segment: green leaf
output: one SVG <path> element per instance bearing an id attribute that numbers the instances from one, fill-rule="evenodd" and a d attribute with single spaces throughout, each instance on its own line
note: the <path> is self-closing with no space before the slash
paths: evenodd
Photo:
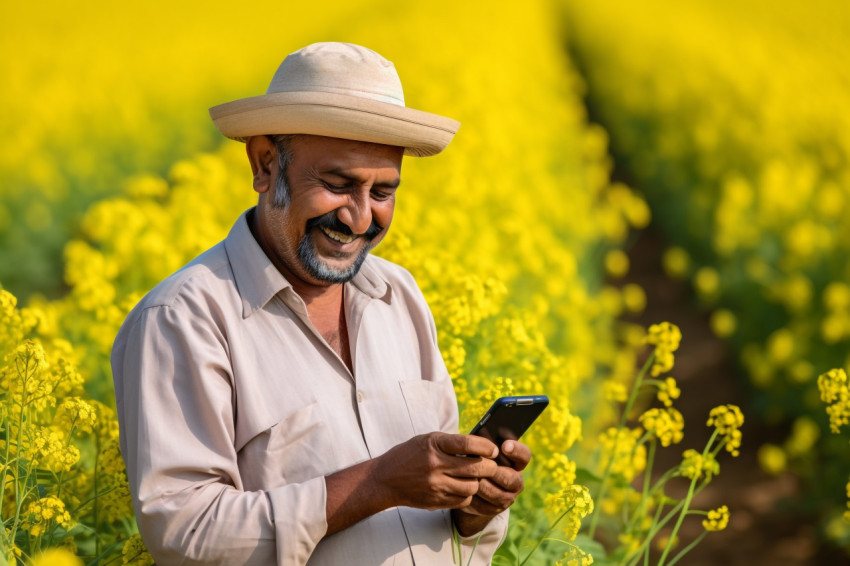
<path id="1" fill-rule="evenodd" d="M 601 483 L 601 478 L 600 478 L 585 468 L 576 468 L 576 478 L 575 483 L 579 484 L 596 483 Z"/>

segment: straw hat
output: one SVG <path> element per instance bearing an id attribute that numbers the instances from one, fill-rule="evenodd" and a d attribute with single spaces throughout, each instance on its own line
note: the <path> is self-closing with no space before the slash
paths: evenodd
<path id="1" fill-rule="evenodd" d="M 440 152 L 447 146 L 460 126 L 459 122 L 445 117 L 405 107 L 401 83 L 393 64 L 372 50 L 349 43 L 326 42 L 312 44 L 287 56 L 277 70 L 265 95 L 250 97 L 212 107 L 210 114 L 217 128 L 229 138 L 243 142 L 252 135 L 279 134 L 310 134 L 405 147 L 405 155 L 430 156 Z"/>

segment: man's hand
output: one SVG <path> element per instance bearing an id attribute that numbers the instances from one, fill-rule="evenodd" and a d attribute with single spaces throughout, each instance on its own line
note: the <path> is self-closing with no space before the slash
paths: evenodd
<path id="1" fill-rule="evenodd" d="M 490 441 L 478 436 L 434 432 L 415 437 L 393 448 L 381 456 L 335 473 L 325 478 L 327 494 L 326 510 L 328 535 L 345 528 L 371 515 L 391 507 L 402 506 L 430 509 L 470 508 L 481 488 L 481 481 L 504 473 L 493 459 L 498 455 L 498 448 Z M 507 477 L 492 485 L 512 484 Z"/>
<path id="2" fill-rule="evenodd" d="M 479 480 L 498 474 L 498 467 L 493 460 L 499 452 L 491 441 L 475 436 L 434 432 L 416 437 L 395 447 L 379 458 L 381 462 L 378 468 L 376 480 L 385 489 L 393 504 L 428 509 L 454 508 L 469 506 L 480 489 Z"/>
<path id="3" fill-rule="evenodd" d="M 509 440 L 503 443 L 501 450 L 513 462 L 512 466 L 499 466 L 492 476 L 480 480 L 479 489 L 468 505 L 452 509 L 452 514 L 455 525 L 459 533 L 464 536 L 469 536 L 478 532 L 486 526 L 493 517 L 511 506 L 524 487 L 522 472 L 528 464 L 531 458 L 531 452 L 528 446 L 518 441 Z"/>

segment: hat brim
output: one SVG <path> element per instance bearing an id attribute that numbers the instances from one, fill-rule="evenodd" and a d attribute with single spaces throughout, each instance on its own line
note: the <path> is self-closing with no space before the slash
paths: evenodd
<path id="1" fill-rule="evenodd" d="M 209 111 L 215 125 L 226 137 L 242 142 L 255 135 L 284 134 L 309 134 L 404 147 L 406 155 L 425 157 L 437 154 L 448 145 L 460 126 L 459 122 L 449 118 L 385 102 L 350 95 L 322 92 L 281 92 L 246 98 L 212 107 Z"/>

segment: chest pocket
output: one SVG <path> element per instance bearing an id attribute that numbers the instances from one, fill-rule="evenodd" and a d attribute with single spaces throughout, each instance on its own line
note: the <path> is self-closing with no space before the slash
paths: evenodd
<path id="1" fill-rule="evenodd" d="M 330 436 L 329 428 L 324 415 L 318 403 L 313 403 L 296 410 L 287 415 L 277 423 L 251 439 L 239 452 L 239 465 L 244 487 L 246 491 L 275 488 L 286 484 L 303 482 L 316 477 L 336 471 L 336 461 Z"/>
<path id="2" fill-rule="evenodd" d="M 404 380 L 399 382 L 413 429 L 415 435 L 441 430 L 441 416 L 445 393 L 442 385 L 430 381 L 418 380 Z"/>

